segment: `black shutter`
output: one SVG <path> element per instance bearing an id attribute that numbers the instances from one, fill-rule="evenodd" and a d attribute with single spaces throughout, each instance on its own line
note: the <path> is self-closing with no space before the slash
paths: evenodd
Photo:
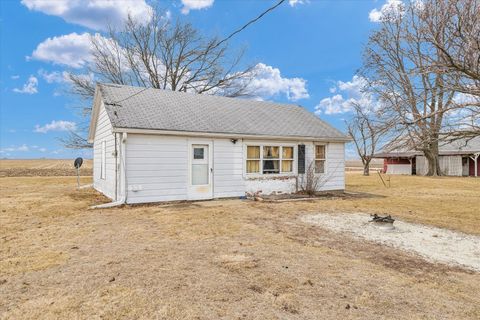
<path id="1" fill-rule="evenodd" d="M 305 145 L 298 145 L 298 174 L 304 174 L 305 172 Z"/>

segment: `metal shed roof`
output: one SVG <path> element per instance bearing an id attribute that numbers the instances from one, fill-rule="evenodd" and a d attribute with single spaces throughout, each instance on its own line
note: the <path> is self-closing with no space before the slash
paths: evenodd
<path id="1" fill-rule="evenodd" d="M 474 154 L 480 152 L 480 136 L 472 138 L 467 138 L 459 139 L 451 141 L 439 141 L 439 155 L 469 155 Z M 423 153 L 419 151 L 405 150 L 397 150 L 393 149 L 391 150 L 386 150 L 378 153 L 374 155 L 374 158 L 409 158 L 414 157 L 418 155 L 423 155 Z"/>

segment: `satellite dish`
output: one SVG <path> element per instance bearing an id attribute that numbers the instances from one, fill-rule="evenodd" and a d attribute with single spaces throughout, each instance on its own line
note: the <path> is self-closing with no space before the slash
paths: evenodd
<path id="1" fill-rule="evenodd" d="M 83 162 L 83 159 L 80 157 L 79 157 L 75 159 L 74 163 L 74 167 L 78 169 L 82 166 Z"/>

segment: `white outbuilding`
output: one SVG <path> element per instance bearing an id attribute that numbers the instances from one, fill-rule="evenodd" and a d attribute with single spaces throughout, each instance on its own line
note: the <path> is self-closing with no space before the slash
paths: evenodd
<path id="1" fill-rule="evenodd" d="M 141 203 L 180 200 L 194 200 L 244 196 L 246 192 L 279 193 L 291 193 L 297 191 L 308 175 L 314 174 L 318 182 L 317 191 L 343 190 L 345 186 L 344 144 L 349 141 L 348 137 L 300 106 L 252 100 L 232 98 L 110 84 L 98 84 L 95 93 L 88 139 L 93 145 L 94 168 L 93 173 L 94 188 L 118 203 Z"/>

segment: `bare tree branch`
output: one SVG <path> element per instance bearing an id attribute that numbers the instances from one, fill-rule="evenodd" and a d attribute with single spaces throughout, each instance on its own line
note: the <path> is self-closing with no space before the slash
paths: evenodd
<path id="1" fill-rule="evenodd" d="M 235 97 L 253 95 L 249 90 L 249 84 L 255 75 L 253 66 L 242 67 L 243 50 L 236 53 L 231 50 L 228 44 L 229 40 L 282 4 L 286 0 L 281 0 L 224 38 L 204 36 L 190 24 L 178 20 L 173 22 L 160 14 L 160 10 L 153 10 L 151 17 L 142 21 L 135 20 L 130 15 L 125 22 L 123 30 L 109 29 L 108 37 L 97 35 L 91 37 L 93 62 L 86 68 L 88 73 L 94 75 L 95 81 L 119 84 L 179 91 Z M 72 93 L 88 101 L 92 99 L 95 88 L 94 82 L 81 74 L 71 74 Z M 73 134 L 65 142 L 65 146 L 83 148 L 88 145 L 79 134 Z M 87 114 L 92 110 L 86 110 Z"/>

